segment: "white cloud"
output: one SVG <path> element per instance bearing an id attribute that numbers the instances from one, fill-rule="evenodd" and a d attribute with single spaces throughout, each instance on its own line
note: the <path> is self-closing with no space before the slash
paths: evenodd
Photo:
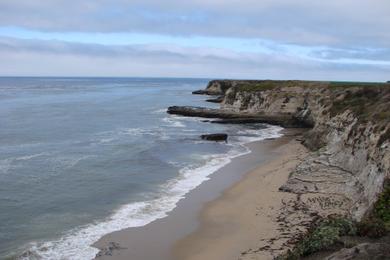
<path id="1" fill-rule="evenodd" d="M 246 78 L 290 78 L 356 80 L 388 80 L 390 54 L 390 0 L 332 0 L 324 1 L 302 0 L 192 0 L 185 1 L 173 0 L 158 1 L 154 0 L 88 0 L 80 1 L 58 0 L 0 0 L 0 28 L 15 27 L 34 30 L 47 32 L 42 39 L 58 39 L 54 40 L 26 40 L 35 38 L 24 35 L 28 30 L 17 31 L 9 28 L 11 38 L 0 37 L 0 69 L 2 75 L 44 75 L 167 76 L 180 76 Z M 141 44 L 115 45 L 76 43 L 82 40 L 75 36 L 83 35 L 84 39 L 100 39 L 105 36 L 115 37 L 122 34 L 135 33 L 146 37 L 148 44 Z M 247 52 L 244 45 L 234 43 L 259 42 L 260 47 L 248 46 Z M 98 37 L 93 37 L 96 32 L 101 32 Z M 161 38 L 169 40 L 162 44 Z M 190 40 L 197 38 L 195 45 Z M 175 41 L 179 35 L 181 43 Z M 158 44 L 152 39 L 160 39 Z M 201 44 L 198 39 L 206 39 Z M 68 38 L 74 43 L 66 42 Z"/>
<path id="2" fill-rule="evenodd" d="M 266 54 L 262 53 L 233 52 L 225 49 L 205 48 L 196 48 L 162 45 L 132 45 L 116 46 L 92 44 L 81 44 L 56 41 L 24 40 L 9 38 L 0 38 L 0 71 L 3 76 L 16 76 L 20 75 L 41 76 L 150 76 L 173 77 L 245 78 L 298 79 L 382 81 L 388 80 L 390 66 L 381 66 L 358 64 L 341 64 L 279 53 Z"/>
<path id="3" fill-rule="evenodd" d="M 17 26 L 41 30 L 61 31 L 157 33 L 161 34 L 242 37 L 271 39 L 284 43 L 295 43 L 309 45 L 388 47 L 390 40 L 390 14 L 390 0 L 333 0 L 323 1 L 301 0 L 240 0 L 190 0 L 186 1 L 172 0 L 161 1 L 143 0 L 123 0 L 111 1 L 107 0 L 95 1 L 90 0 L 80 1 L 50 0 L 1 0 L 0 5 L 0 26 Z"/>

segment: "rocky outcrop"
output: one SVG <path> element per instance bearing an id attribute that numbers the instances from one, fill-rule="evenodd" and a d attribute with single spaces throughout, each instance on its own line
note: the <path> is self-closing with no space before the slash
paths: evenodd
<path id="1" fill-rule="evenodd" d="M 203 140 L 214 141 L 223 141 L 227 142 L 228 135 L 225 133 L 218 133 L 214 134 L 209 134 L 201 135 L 201 139 Z"/>
<path id="2" fill-rule="evenodd" d="M 345 248 L 325 258 L 325 260 L 357 260 L 378 259 L 390 259 L 390 249 L 388 244 L 382 243 L 362 243 L 358 245 L 351 248 Z"/>
<path id="3" fill-rule="evenodd" d="M 202 90 L 193 91 L 192 94 L 211 95 L 219 95 L 223 96 L 226 92 L 230 88 L 239 86 L 247 84 L 255 84 L 262 81 L 252 80 L 213 80 L 208 83 L 206 89 Z"/>
<path id="4" fill-rule="evenodd" d="M 343 205 L 346 214 L 357 220 L 361 219 L 371 208 L 383 186 L 384 180 L 390 178 L 390 84 L 373 84 L 330 82 L 287 81 L 266 81 L 211 81 L 207 88 L 207 93 L 218 94 L 225 94 L 220 110 L 204 111 L 197 109 L 191 111 L 186 115 L 222 118 L 222 122 L 231 122 L 243 120 L 253 120 L 286 126 L 306 126 L 312 128 L 304 135 L 303 144 L 307 147 L 314 151 L 293 170 L 287 183 L 280 190 L 291 192 L 305 196 L 317 195 L 326 196 L 331 194 L 341 200 L 335 204 Z M 177 109 L 170 111 L 179 114 Z"/>
<path id="5" fill-rule="evenodd" d="M 244 115 L 242 115 L 242 114 L 227 110 L 215 109 L 201 107 L 181 106 L 172 106 L 168 108 L 167 113 L 170 114 L 180 115 L 184 116 L 193 117 L 214 118 L 239 118 Z M 249 114 L 246 116 L 250 117 L 253 115 Z"/>
<path id="6" fill-rule="evenodd" d="M 208 94 L 207 90 L 195 90 L 197 91 L 193 91 L 192 94 L 197 95 L 208 95 Z"/>
<path id="7" fill-rule="evenodd" d="M 201 107 L 181 106 L 173 106 L 168 108 L 167 113 L 172 114 L 191 117 L 216 118 L 221 119 L 213 121 L 213 123 L 227 124 L 248 123 L 266 123 L 283 126 L 284 127 L 301 127 L 305 125 L 290 115 L 286 114 L 279 114 L 271 115 L 258 113 L 246 112 L 238 112 L 227 109 L 214 109 Z"/>
<path id="8" fill-rule="evenodd" d="M 222 103 L 224 99 L 224 96 L 218 96 L 215 98 L 207 99 L 206 102 L 217 103 Z"/>

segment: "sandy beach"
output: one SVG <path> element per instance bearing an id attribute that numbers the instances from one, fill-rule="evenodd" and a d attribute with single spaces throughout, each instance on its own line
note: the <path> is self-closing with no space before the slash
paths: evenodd
<path id="1" fill-rule="evenodd" d="M 306 153 L 305 148 L 294 139 L 272 151 L 278 155 L 270 161 L 261 165 L 249 173 L 240 181 L 223 193 L 220 198 L 207 204 L 201 214 L 201 224 L 198 230 L 177 243 L 174 248 L 175 259 L 194 259 L 272 259 L 275 253 L 281 249 L 281 245 L 286 239 L 280 238 L 282 234 L 279 226 L 278 217 L 282 212 L 287 202 L 295 200 L 296 195 L 278 191 L 279 187 L 287 180 L 289 173 Z"/>
<path id="2" fill-rule="evenodd" d="M 143 227 L 130 228 L 109 234 L 100 239 L 94 246 L 101 249 L 100 256 L 96 259 L 137 259 L 141 260 L 164 259 L 235 259 L 256 255 L 256 259 L 270 259 L 272 250 L 258 251 L 260 247 L 273 245 L 269 240 L 277 237 L 281 233 L 277 219 L 285 202 L 295 199 L 295 195 L 278 191 L 279 187 L 287 180 L 289 172 L 307 152 L 299 142 L 295 140 L 297 131 L 291 130 L 285 130 L 285 136 L 274 140 L 268 140 L 252 143 L 248 145 L 252 151 L 250 154 L 233 159 L 231 163 L 217 171 L 210 179 L 188 194 L 167 217 L 155 221 Z M 287 239 L 280 239 L 280 244 Z M 272 248 L 278 247 L 275 242 Z"/>

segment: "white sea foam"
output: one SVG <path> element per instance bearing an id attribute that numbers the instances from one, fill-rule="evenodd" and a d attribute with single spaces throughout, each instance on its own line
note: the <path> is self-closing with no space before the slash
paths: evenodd
<path id="1" fill-rule="evenodd" d="M 282 136 L 281 131 L 283 128 L 278 126 L 270 125 L 263 129 L 249 129 L 238 131 L 238 133 L 242 136 L 239 136 L 238 140 L 245 143 L 263 140 L 273 138 L 277 138 Z"/>
<path id="2" fill-rule="evenodd" d="M 159 114 L 166 113 L 167 109 L 165 108 L 161 108 L 163 109 L 159 109 L 152 112 L 154 114 Z"/>
<path id="3" fill-rule="evenodd" d="M 92 139 L 93 145 L 107 145 L 113 143 L 118 142 L 125 136 L 132 136 L 136 137 L 147 136 L 154 136 L 161 140 L 167 140 L 170 138 L 166 130 L 160 127 L 154 127 L 152 128 L 121 128 L 116 130 L 97 133 Z"/>
<path id="4" fill-rule="evenodd" d="M 59 239 L 42 243 L 35 243 L 31 245 L 26 257 L 20 257 L 20 259 L 93 259 L 99 250 L 90 246 L 104 235 L 112 232 L 131 227 L 143 226 L 155 220 L 167 216 L 167 213 L 174 209 L 179 201 L 189 192 L 211 177 L 210 175 L 230 162 L 233 158 L 249 153 L 249 149 L 243 145 L 248 140 L 240 140 L 237 144 L 231 144 L 238 149 L 232 149 L 226 154 L 218 154 L 210 155 L 203 158 L 208 162 L 204 165 L 199 167 L 189 166 L 182 168 L 178 177 L 168 182 L 161 186 L 161 195 L 158 199 L 133 203 L 122 206 L 107 219 L 98 223 L 94 223 L 78 228 L 71 230 Z M 268 128 L 255 131 L 258 136 L 253 138 L 257 140 L 280 137 L 280 127 L 271 126 Z"/>
<path id="5" fill-rule="evenodd" d="M 172 118 L 173 116 L 176 120 L 192 122 L 201 122 L 207 120 L 207 119 L 200 117 L 189 117 L 181 116 L 171 115 Z"/>
<path id="6" fill-rule="evenodd" d="M 116 140 L 116 138 L 103 138 L 99 140 L 100 145 L 101 144 L 104 144 L 109 143 Z"/>
<path id="7" fill-rule="evenodd" d="M 75 167 L 80 161 L 85 160 L 89 158 L 95 157 L 95 155 L 85 155 L 81 156 L 56 156 L 48 160 L 51 161 L 51 165 L 53 165 L 54 172 L 58 173 L 59 174 L 60 172 L 56 170 L 59 169 L 67 169 Z"/>
<path id="8" fill-rule="evenodd" d="M 0 160 L 0 173 L 5 173 L 3 174 L 7 173 L 12 166 L 13 159 L 12 158 L 8 158 L 6 159 Z"/>
<path id="9" fill-rule="evenodd" d="M 14 162 L 20 161 L 24 161 L 33 159 L 40 156 L 47 155 L 47 153 L 39 153 L 37 154 L 27 155 L 23 156 L 7 158 L 7 159 L 0 160 L 0 172 L 3 173 L 7 173 L 13 166 Z"/>
<path id="10" fill-rule="evenodd" d="M 43 156 L 48 154 L 46 153 L 37 153 L 39 154 L 35 154 L 23 156 L 15 158 L 15 160 L 28 160 L 38 157 Z"/>
<path id="11" fill-rule="evenodd" d="M 168 126 L 174 127 L 178 127 L 182 128 L 186 127 L 186 125 L 178 120 L 177 117 L 171 116 L 170 117 L 166 117 L 161 120 L 169 125 Z"/>

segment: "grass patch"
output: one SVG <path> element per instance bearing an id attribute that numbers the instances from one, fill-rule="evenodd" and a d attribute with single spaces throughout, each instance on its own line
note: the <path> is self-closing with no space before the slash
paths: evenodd
<path id="1" fill-rule="evenodd" d="M 384 188 L 377 201 L 374 206 L 373 215 L 375 217 L 380 219 L 386 223 L 386 225 L 390 226 L 390 181 L 386 181 L 384 185 Z"/>
<path id="2" fill-rule="evenodd" d="M 330 113 L 332 117 L 342 113 L 348 109 L 352 111 L 359 119 L 361 121 L 371 120 L 380 121 L 390 122 L 390 114 L 388 100 L 384 100 L 380 103 L 377 102 L 382 99 L 384 95 L 390 96 L 390 87 L 388 91 L 384 91 L 378 88 L 360 88 L 352 90 L 347 90 L 344 98 L 340 99 L 334 101 L 330 109 Z"/>
<path id="3" fill-rule="evenodd" d="M 269 90 L 273 89 L 276 87 L 280 86 L 282 83 L 277 81 L 272 81 L 264 80 L 266 81 L 247 82 L 239 83 L 237 86 L 239 90 L 240 91 L 253 92 Z"/>
<path id="4" fill-rule="evenodd" d="M 382 111 L 377 113 L 373 116 L 377 119 L 380 120 L 385 120 L 390 118 L 390 111 Z"/>
<path id="5" fill-rule="evenodd" d="M 279 87 L 312 87 L 327 86 L 328 82 L 312 81 L 289 80 L 258 80 L 254 81 L 245 81 L 239 82 L 236 86 L 239 91 L 255 92 L 260 91 L 270 90 Z"/>
<path id="6" fill-rule="evenodd" d="M 352 82 L 336 81 L 333 81 L 329 82 L 329 88 L 333 89 L 344 88 L 364 87 L 372 88 L 373 87 L 390 87 L 390 84 L 388 83 L 376 82 Z"/>
<path id="7" fill-rule="evenodd" d="M 340 89 L 360 87 L 390 87 L 390 84 L 386 83 L 357 82 L 341 82 L 335 81 L 331 82 L 321 81 L 311 81 L 289 80 L 250 80 L 246 81 L 238 81 L 236 87 L 237 85 L 238 90 L 252 92 L 270 90 L 277 87 L 312 87 L 312 88 L 320 86 L 324 87 L 328 87 L 332 89 Z"/>

